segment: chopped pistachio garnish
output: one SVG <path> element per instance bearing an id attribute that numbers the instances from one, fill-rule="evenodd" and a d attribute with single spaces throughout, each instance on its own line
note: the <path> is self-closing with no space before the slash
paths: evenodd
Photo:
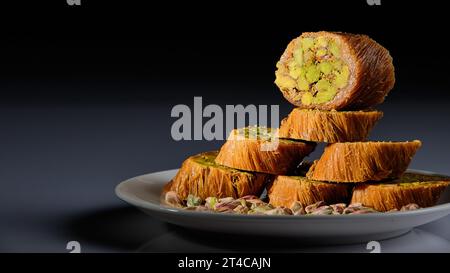
<path id="1" fill-rule="evenodd" d="M 189 194 L 187 198 L 187 207 L 191 207 L 200 206 L 202 204 L 202 200 L 200 198 L 193 195 Z"/>
<path id="2" fill-rule="evenodd" d="M 230 197 L 223 198 L 209 197 L 204 200 L 200 198 L 190 194 L 185 202 L 179 201 L 175 192 L 170 191 L 165 194 L 164 199 L 167 205 L 188 210 L 213 212 L 220 213 L 248 214 L 259 215 L 334 215 L 357 214 L 362 214 L 380 212 L 368 207 L 364 206 L 360 203 L 356 203 L 348 205 L 341 203 L 328 205 L 322 201 L 304 207 L 297 201 L 293 202 L 290 208 L 280 206 L 275 207 L 255 196 L 248 195 L 237 199 Z M 415 210 L 421 208 L 416 204 L 412 203 L 404 206 L 399 210 L 395 210 L 387 212 Z"/>

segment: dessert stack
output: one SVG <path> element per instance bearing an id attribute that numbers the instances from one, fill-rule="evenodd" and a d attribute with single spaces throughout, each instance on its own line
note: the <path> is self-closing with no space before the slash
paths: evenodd
<path id="1" fill-rule="evenodd" d="M 383 212 L 401 209 L 411 204 L 421 207 L 434 206 L 444 190 L 450 183 L 450 178 L 406 172 L 408 166 L 422 143 L 418 140 L 402 142 L 367 141 L 370 131 L 384 114 L 373 108 L 382 102 L 394 86 L 395 78 L 392 58 L 386 49 L 366 35 L 360 35 L 324 31 L 304 34 L 290 42 L 277 64 L 275 83 L 286 99 L 296 107 L 281 123 L 280 128 L 248 127 L 233 130 L 226 142 L 219 151 L 204 153 L 190 157 L 185 161 L 175 177 L 163 190 L 176 195 L 179 200 L 186 200 L 194 195 L 199 201 L 211 198 L 242 198 L 250 195 L 259 196 L 267 188 L 269 205 L 276 207 L 308 206 L 322 202 L 329 204 L 344 203 L 358 204 Z M 317 143 L 327 143 L 322 156 L 311 164 L 303 161 L 315 148 Z"/>

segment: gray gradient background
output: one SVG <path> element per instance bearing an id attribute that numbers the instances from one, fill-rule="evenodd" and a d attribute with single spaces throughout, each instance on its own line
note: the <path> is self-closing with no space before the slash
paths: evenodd
<path id="1" fill-rule="evenodd" d="M 82 245 L 82 251 L 166 251 L 253 250 L 252 246 L 259 246 L 267 250 L 330 251 L 365 251 L 364 246 L 317 249 L 300 247 L 300 244 L 281 243 L 276 240 L 261 246 L 247 238 L 233 241 L 241 244 L 231 243 L 223 237 L 186 231 L 164 224 L 129 207 L 115 197 L 113 190 L 116 184 L 130 177 L 151 172 L 177 168 L 187 156 L 206 150 L 217 149 L 222 143 L 202 141 L 174 142 L 170 136 L 170 127 L 174 119 L 170 118 L 171 104 L 133 104 L 91 105 L 3 106 L 0 115 L 2 130 L 0 141 L 2 145 L 0 179 L 2 183 L 0 214 L 2 218 L 0 229 L 0 251 L 15 252 L 41 251 L 64 252 L 66 242 L 77 239 Z M 371 138 L 377 140 L 404 140 L 419 139 L 423 141 L 423 146 L 412 162 L 411 167 L 450 175 L 448 163 L 450 132 L 446 123 L 450 116 L 449 100 L 398 101 L 389 98 L 380 108 L 386 114 L 373 132 Z M 405 238 L 387 244 L 386 250 L 397 251 L 450 251 L 449 238 L 450 216 L 438 223 L 410 234 Z M 282 115 L 287 114 L 292 107 L 282 101 L 275 88 L 260 91 L 270 96 L 256 103 L 265 104 L 280 102 Z M 233 103 L 246 103 L 234 98 Z M 394 92 L 409 92 L 398 88 Z M 205 101 L 214 102 L 205 95 Z"/>
<path id="2" fill-rule="evenodd" d="M 66 252 L 66 242 L 74 240 L 80 241 L 83 252 L 145 251 L 149 252 L 262 250 L 275 251 L 366 251 L 364 245 L 317 248 L 304 246 L 294 240 L 289 242 L 268 238 L 246 238 L 189 231 L 166 224 L 145 215 L 120 201 L 114 194 L 114 186 L 127 178 L 151 172 L 177 168 L 187 156 L 220 147 L 222 141 L 172 141 L 169 131 L 174 120 L 170 115 L 171 108 L 178 103 L 192 105 L 194 96 L 203 96 L 203 104 L 279 104 L 282 118 L 292 109 L 273 84 L 274 65 L 288 41 L 303 31 L 333 29 L 368 34 L 387 47 L 395 58 L 397 85 L 379 109 L 384 112 L 384 117 L 372 132 L 371 140 L 422 140 L 423 144 L 410 167 L 450 175 L 450 133 L 449 56 L 445 54 L 437 59 L 431 50 L 434 46 L 407 42 L 411 35 L 428 29 L 437 35 L 446 17 L 436 13 L 443 9 L 422 3 L 417 10 L 408 10 L 407 19 L 398 20 L 399 11 L 386 4 L 375 10 L 360 2 L 353 20 L 344 21 L 325 13 L 300 27 L 284 28 L 287 18 L 280 19 L 281 10 L 269 5 L 256 15 L 240 8 L 217 15 L 217 10 L 197 18 L 186 12 L 173 17 L 185 19 L 182 14 L 189 14 L 190 18 L 175 27 L 155 16 L 159 12 L 153 7 L 139 9 L 152 14 L 140 14 L 137 8 L 125 9 L 122 2 L 119 11 L 108 13 L 102 8 L 102 20 L 96 19 L 99 13 L 88 9 L 75 11 L 65 9 L 46 18 L 28 18 L 33 24 L 6 30 L 1 43 L 0 87 L 1 91 L 0 112 L 0 252 Z M 450 251 L 450 216 L 420 228 L 402 237 L 382 242 L 382 251 L 412 251 Z M 65 26 L 77 21 L 77 27 L 68 32 Z M 434 15 L 428 20 L 416 20 L 426 15 Z M 256 17 L 249 21 L 248 14 Z M 122 19 L 128 13 L 127 22 Z"/>

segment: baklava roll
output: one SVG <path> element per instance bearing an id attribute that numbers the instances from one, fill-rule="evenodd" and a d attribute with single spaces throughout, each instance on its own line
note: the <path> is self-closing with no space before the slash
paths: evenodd
<path id="1" fill-rule="evenodd" d="M 277 176 L 269 188 L 268 191 L 269 200 L 270 204 L 276 207 L 281 206 L 290 208 L 294 202 L 298 202 L 304 207 L 322 201 L 328 204 L 343 203 L 348 203 L 351 197 L 351 190 L 352 186 L 351 184 L 337 183 L 330 183 L 311 180 L 301 176 Z"/>
<path id="2" fill-rule="evenodd" d="M 329 111 L 305 109 L 295 108 L 282 122 L 279 131 L 279 137 L 284 138 L 296 139 L 315 142 L 324 142 L 328 143 L 343 142 L 350 142 L 365 141 L 371 130 L 384 113 L 377 111 Z"/>
<path id="3" fill-rule="evenodd" d="M 428 175 L 410 172 L 406 172 L 397 180 L 381 183 L 376 183 L 358 184 L 354 189 L 351 203 L 361 203 L 362 205 L 371 207 L 379 211 L 401 210 L 402 207 L 411 204 L 416 204 L 420 207 L 428 207 L 436 205 L 441 195 L 450 184 L 450 177 L 432 175 Z"/>
<path id="4" fill-rule="evenodd" d="M 313 151 L 316 145 L 314 143 L 278 138 L 276 136 L 276 131 L 270 128 L 256 127 L 245 127 L 245 128 L 233 130 L 226 142 L 222 147 L 215 161 L 219 164 L 232 168 L 249 171 L 266 173 L 278 175 L 288 174 L 293 171 L 303 159 Z"/>
<path id="5" fill-rule="evenodd" d="M 309 170 L 306 176 L 311 179 L 320 181 L 343 182 L 356 182 L 379 181 L 387 179 L 394 179 L 400 177 L 406 170 L 417 150 L 421 145 L 420 141 L 417 140 L 409 142 L 352 142 L 330 144 L 326 147 L 320 159 L 315 161 Z"/>
<path id="6" fill-rule="evenodd" d="M 214 161 L 218 153 L 216 150 L 211 152 L 207 152 L 192 156 L 185 160 L 175 177 L 168 183 L 164 189 L 165 192 L 170 191 L 176 192 L 180 200 L 186 200 L 189 194 L 200 198 L 204 200 L 208 197 L 216 197 L 221 198 L 228 197 L 239 198 L 248 195 L 254 195 L 259 196 L 262 192 L 268 182 L 270 182 L 271 176 L 267 174 L 242 171 L 226 167 L 218 164 Z"/>
<path id="7" fill-rule="evenodd" d="M 322 31 L 304 33 L 290 43 L 277 64 L 276 78 L 275 82 L 286 99 L 293 104 L 302 108 L 329 110 L 359 110 L 368 109 L 383 102 L 386 96 L 393 87 L 395 82 L 394 68 L 392 58 L 385 48 L 367 36 L 336 32 L 328 32 Z"/>

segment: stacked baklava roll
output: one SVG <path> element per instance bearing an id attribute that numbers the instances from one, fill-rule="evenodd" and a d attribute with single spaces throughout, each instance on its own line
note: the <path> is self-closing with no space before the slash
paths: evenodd
<path id="1" fill-rule="evenodd" d="M 351 203 L 360 203 L 380 211 L 399 209 L 408 204 L 414 203 L 424 207 L 434 205 L 445 187 L 450 183 L 448 178 L 414 174 L 405 172 L 415 153 L 421 147 L 421 142 L 417 140 L 405 142 L 379 142 L 367 141 L 370 131 L 383 114 L 373 108 L 382 102 L 393 87 L 395 81 L 394 68 L 390 54 L 385 48 L 367 36 L 332 32 L 303 33 L 290 43 L 277 64 L 276 83 L 285 98 L 297 107 L 283 120 L 279 130 L 279 137 L 306 141 L 327 143 L 322 156 L 313 163 L 304 177 L 294 177 L 278 176 L 269 191 L 269 197 L 272 204 L 288 206 L 294 201 L 308 203 L 319 199 L 326 202 L 336 202 L 337 196 L 342 200 L 350 197 Z M 348 185 L 351 195 L 337 186 Z M 326 195 L 327 191 L 336 193 Z"/>
<path id="2" fill-rule="evenodd" d="M 369 132 L 382 117 L 383 113 L 373 108 L 382 102 L 394 86 L 395 79 L 393 62 L 389 52 L 382 46 L 367 36 L 324 31 L 313 33 L 305 33 L 290 42 L 277 64 L 275 84 L 279 87 L 284 97 L 296 107 L 281 123 L 280 128 L 248 127 L 233 130 L 219 151 L 203 153 L 188 158 L 170 183 L 165 187 L 165 191 L 175 192 L 180 200 L 185 200 L 191 195 L 204 200 L 210 197 L 229 197 L 238 198 L 250 195 L 259 196 L 267 188 L 270 205 L 278 207 L 307 206 L 321 201 L 329 204 L 342 203 L 357 203 L 382 211 L 398 210 L 411 203 L 424 207 L 434 205 L 443 191 L 450 183 L 448 178 L 404 172 L 422 143 L 418 140 L 403 142 L 380 142 L 368 141 Z M 302 161 L 315 149 L 317 142 L 327 144 L 321 157 L 309 165 Z M 304 173 L 298 172 L 300 164 Z"/>
<path id="3" fill-rule="evenodd" d="M 282 175 L 293 173 L 302 160 L 314 150 L 316 143 L 290 139 L 281 139 L 277 137 L 277 130 L 270 128 L 252 126 L 233 130 L 225 143 L 219 151 L 204 153 L 190 157 L 185 161 L 175 177 L 165 188 L 166 191 L 172 191 L 177 193 L 179 199 L 184 200 L 191 194 L 204 200 L 209 197 L 229 197 L 238 198 L 249 195 L 260 196 L 267 185 L 271 183 L 275 175 Z"/>

